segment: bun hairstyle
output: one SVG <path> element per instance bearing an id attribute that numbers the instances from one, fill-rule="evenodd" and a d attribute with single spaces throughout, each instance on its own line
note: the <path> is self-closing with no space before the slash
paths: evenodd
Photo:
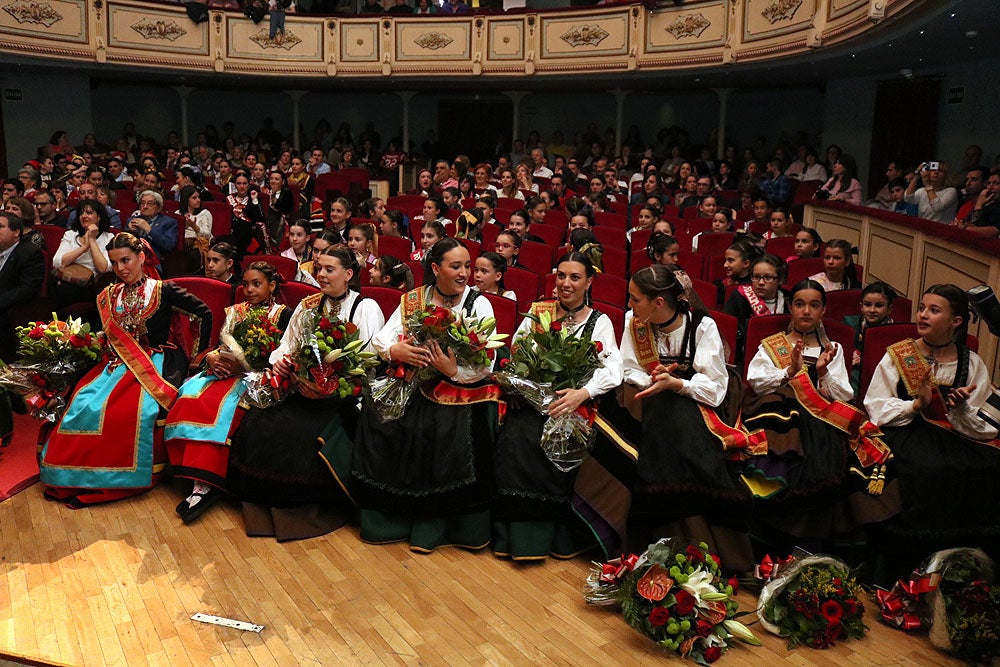
<path id="1" fill-rule="evenodd" d="M 586 254 L 576 251 L 572 251 L 562 256 L 557 263 L 557 266 L 565 262 L 576 262 L 582 264 L 585 268 L 585 273 L 588 278 L 592 278 L 596 275 L 597 271 L 590 259 Z"/>
<path id="2" fill-rule="evenodd" d="M 252 263 L 245 269 L 244 273 L 251 271 L 257 271 L 264 275 L 267 281 L 275 285 L 272 296 L 277 297 L 280 292 L 280 286 L 284 281 L 277 269 L 271 264 L 265 261 L 257 261 Z"/>
<path id="3" fill-rule="evenodd" d="M 603 248 L 593 231 L 579 228 L 572 231 L 569 238 L 570 244 L 574 250 L 588 257 L 596 270 L 603 271 Z"/>
<path id="4" fill-rule="evenodd" d="M 381 268 L 381 274 L 389 278 L 389 286 L 393 288 L 408 291 L 414 288 L 414 278 L 411 270 L 409 266 L 398 258 L 390 255 L 384 255 L 379 258 L 378 263 Z"/>
<path id="5" fill-rule="evenodd" d="M 752 261 L 757 257 L 764 254 L 764 250 L 746 238 L 742 238 L 733 243 L 726 249 L 737 252 L 744 261 Z"/>
<path id="6" fill-rule="evenodd" d="M 879 294 L 885 296 L 887 300 L 887 303 L 890 307 L 894 302 L 897 296 L 896 290 L 887 283 L 882 281 L 877 281 L 870 284 L 863 289 L 861 293 L 861 299 L 870 294 Z"/>
<path id="7" fill-rule="evenodd" d="M 425 256 L 423 262 L 425 281 L 425 285 L 436 285 L 436 279 L 432 266 L 433 264 L 442 265 L 444 256 L 449 252 L 457 248 L 465 248 L 459 241 L 452 237 L 444 237 L 433 245 L 428 251 Z"/>
<path id="8" fill-rule="evenodd" d="M 631 278 L 632 282 L 642 294 L 651 299 L 662 297 L 667 305 L 675 310 L 688 311 L 690 306 L 685 298 L 685 290 L 675 274 L 669 267 L 659 264 L 654 264 L 634 273 Z"/>
<path id="9" fill-rule="evenodd" d="M 320 251 L 316 252 L 316 256 L 327 256 L 332 257 L 338 260 L 344 269 L 353 271 L 354 275 L 358 277 L 359 269 L 359 264 L 356 255 L 345 244 L 332 245 Z"/>
<path id="10" fill-rule="evenodd" d="M 662 255 L 668 251 L 671 246 L 678 244 L 678 241 L 672 236 L 662 232 L 655 232 L 649 238 L 646 249 L 648 258 L 655 263 L 659 261 L 657 256 Z"/>
<path id="11" fill-rule="evenodd" d="M 857 276 L 857 272 L 853 258 L 853 255 L 858 251 L 848 241 L 841 239 L 832 239 L 826 242 L 825 249 L 828 250 L 832 248 L 842 250 L 848 263 L 844 270 L 843 281 L 844 285 L 844 289 L 857 289 L 861 288 L 861 283 Z"/>
<path id="12" fill-rule="evenodd" d="M 758 264 L 767 264 L 776 269 L 779 285 L 784 283 L 787 273 L 787 265 L 785 261 L 776 255 L 766 253 L 755 258 L 751 263 L 751 273 Z"/>
<path id="13" fill-rule="evenodd" d="M 110 251 L 116 249 L 128 249 L 132 251 L 137 255 L 146 251 L 146 247 L 141 239 L 128 232 L 119 232 L 106 246 L 106 250 Z"/>
<path id="14" fill-rule="evenodd" d="M 238 249 L 233 245 L 227 242 L 219 242 L 210 247 L 209 252 L 213 252 L 218 254 L 228 260 L 232 260 L 232 271 L 234 275 L 239 274 L 241 270 L 240 267 L 240 258 Z"/>
<path id="15" fill-rule="evenodd" d="M 953 284 L 936 284 L 924 289 L 923 295 L 929 294 L 939 296 L 947 300 L 954 316 L 961 317 L 961 322 L 953 335 L 953 342 L 959 347 L 964 347 L 966 343 L 968 334 L 968 324 L 970 317 L 970 309 L 968 296 L 965 291 Z"/>

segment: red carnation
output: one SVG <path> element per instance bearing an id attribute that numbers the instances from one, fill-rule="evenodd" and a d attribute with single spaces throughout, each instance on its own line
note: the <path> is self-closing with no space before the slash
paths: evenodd
<path id="1" fill-rule="evenodd" d="M 733 595 L 737 594 L 739 590 L 739 579 L 735 576 L 728 579 L 728 585 L 732 587 Z"/>
<path id="2" fill-rule="evenodd" d="M 666 624 L 670 618 L 670 614 L 668 609 L 661 606 L 657 606 L 650 611 L 649 618 L 650 624 L 656 627 L 660 627 Z"/>
<path id="3" fill-rule="evenodd" d="M 705 649 L 703 653 L 703 657 L 707 663 L 712 663 L 716 661 L 720 658 L 722 654 L 722 649 L 718 646 L 714 645 Z"/>
<path id="4" fill-rule="evenodd" d="M 337 328 L 332 331 L 332 337 L 336 340 L 341 340 L 344 336 L 344 332 L 339 328 Z"/>
<path id="5" fill-rule="evenodd" d="M 322 317 L 319 321 L 318 326 L 322 329 L 328 329 L 332 326 L 330 320 L 326 317 Z"/>
<path id="6" fill-rule="evenodd" d="M 714 561 L 715 562 L 717 567 L 721 567 L 721 561 L 720 557 L 716 554 L 710 554 L 710 556 Z"/>
<path id="7" fill-rule="evenodd" d="M 699 618 L 696 622 L 696 634 L 701 637 L 706 637 L 712 633 L 713 628 L 713 624 L 708 621 L 704 619 Z"/>
<path id="8" fill-rule="evenodd" d="M 690 614 L 694 609 L 696 601 L 692 594 L 680 589 L 675 596 L 675 610 L 677 614 L 682 615 Z"/>
<path id="9" fill-rule="evenodd" d="M 595 341 L 595 349 L 597 353 L 599 353 L 603 352 L 603 343 L 600 341 Z"/>
<path id="10" fill-rule="evenodd" d="M 40 328 L 35 328 L 28 332 L 28 337 L 34 339 L 40 339 L 44 337 L 44 329 Z"/>
<path id="11" fill-rule="evenodd" d="M 700 563 L 704 561 L 704 556 L 700 548 L 694 545 L 688 545 L 686 549 L 686 553 L 689 559 L 696 563 Z"/>
<path id="12" fill-rule="evenodd" d="M 428 316 L 424 318 L 423 323 L 425 326 L 430 327 L 436 326 L 440 321 L 438 317 L 434 316 Z"/>
<path id="13" fill-rule="evenodd" d="M 75 334 L 70 336 L 69 341 L 72 346 L 76 348 L 82 348 L 90 346 L 90 336 L 80 336 Z"/>
<path id="14" fill-rule="evenodd" d="M 558 321 L 555 321 L 551 323 L 550 327 L 551 331 L 557 332 L 561 331 L 562 327 L 562 322 Z"/>
<path id="15" fill-rule="evenodd" d="M 353 396 L 359 396 L 362 392 L 362 387 L 359 385 L 355 385 L 353 389 Z"/>
<path id="16" fill-rule="evenodd" d="M 506 368 L 509 364 L 511 359 L 507 358 L 502 358 L 499 362 L 501 369 Z"/>
<path id="17" fill-rule="evenodd" d="M 829 622 L 839 621 L 843 613 L 843 608 L 836 600 L 828 600 L 822 604 L 820 610 L 824 618 Z"/>

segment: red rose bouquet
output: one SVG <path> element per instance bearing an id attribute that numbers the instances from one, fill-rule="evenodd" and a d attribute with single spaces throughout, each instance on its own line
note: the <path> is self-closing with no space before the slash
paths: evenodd
<path id="1" fill-rule="evenodd" d="M 765 585 L 760 595 L 757 613 L 764 627 L 769 631 L 787 639 L 789 649 L 802 645 L 820 649 L 831 647 L 840 639 L 861 639 L 867 629 L 863 622 L 864 606 L 860 599 L 861 588 L 847 566 L 842 562 L 829 556 L 810 556 L 792 562 L 777 576 Z"/>
<path id="2" fill-rule="evenodd" d="M 993 561 L 980 549 L 961 548 L 941 551 L 934 554 L 906 581 L 900 580 L 891 591 L 878 590 L 876 596 L 884 622 L 906 630 L 927 630 L 931 644 L 940 649 L 954 653 L 964 661 L 985 664 L 1000 655 L 1000 588 L 996 587 Z"/>
<path id="3" fill-rule="evenodd" d="M 427 346 L 435 341 L 446 355 L 452 350 L 459 366 L 488 367 L 494 350 L 503 346 L 506 334 L 495 334 L 496 318 L 486 318 L 482 320 L 457 318 L 451 310 L 430 303 L 406 318 L 404 324 L 415 345 Z M 435 378 L 438 374 L 436 367 L 410 368 L 404 365 L 396 365 L 391 368 L 387 377 L 375 380 L 370 384 L 370 395 L 377 414 L 382 422 L 394 420 L 402 416 L 417 384 Z"/>
<path id="4" fill-rule="evenodd" d="M 735 590 L 735 581 L 723 579 L 718 555 L 711 554 L 705 542 L 697 545 L 688 544 L 677 538 L 664 538 L 652 545 L 640 556 L 633 555 L 595 566 L 584 589 L 585 600 L 592 605 L 620 605 L 624 620 L 631 626 L 666 649 L 703 665 L 715 662 L 731 645 L 731 640 L 735 638 L 752 645 L 761 645 L 759 641 L 747 627 L 737 620 L 737 603 L 731 598 Z"/>
<path id="5" fill-rule="evenodd" d="M 359 339 L 358 327 L 353 322 L 327 318 L 315 309 L 311 311 L 311 326 L 306 327 L 305 340 L 295 359 L 297 366 L 297 384 L 299 392 L 310 398 L 326 398 L 336 396 L 342 399 L 360 396 L 369 370 L 378 364 L 376 356 L 373 352 L 362 351 L 366 342 Z"/>
<path id="6" fill-rule="evenodd" d="M 32 416 L 54 422 L 66 405 L 62 394 L 69 389 L 76 380 L 99 360 L 103 350 L 105 340 L 102 332 L 92 333 L 89 325 L 73 317 L 61 322 L 53 312 L 53 320 L 49 322 L 35 322 L 16 328 L 16 334 L 19 340 L 19 357 L 17 362 L 0 369 L 0 387 L 22 396 Z"/>
<path id="7" fill-rule="evenodd" d="M 501 362 L 503 368 L 494 375 L 496 381 L 507 390 L 520 395 L 542 414 L 546 414 L 550 405 L 556 398 L 556 391 L 568 388 L 577 389 L 583 387 L 603 364 L 601 358 L 602 344 L 570 334 L 560 319 L 553 321 L 547 312 L 536 315 L 528 313 L 525 317 L 534 321 L 537 326 L 528 334 L 519 338 L 513 345 L 510 359 Z M 544 425 L 540 444 L 549 460 L 562 471 L 571 470 L 580 465 L 593 440 L 593 411 L 589 405 L 585 404 L 574 413 L 547 419 Z"/>

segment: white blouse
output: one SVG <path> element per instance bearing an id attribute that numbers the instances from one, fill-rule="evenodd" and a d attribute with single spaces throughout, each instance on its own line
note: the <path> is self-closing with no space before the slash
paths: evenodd
<path id="1" fill-rule="evenodd" d="M 236 326 L 241 320 L 236 307 L 226 308 L 226 316 L 219 336 L 220 346 L 220 350 L 232 357 L 247 371 L 251 370 L 250 366 L 245 357 L 245 353 L 243 347 L 234 339 L 233 332 Z M 269 318 L 274 322 L 276 312 L 281 308 L 281 304 L 274 304 L 268 311 Z"/>
<path id="2" fill-rule="evenodd" d="M 786 369 L 777 367 L 764 348 L 760 346 L 757 353 L 751 361 L 747 371 L 747 381 L 751 388 L 759 395 L 774 391 L 788 379 Z M 824 395 L 832 399 L 846 402 L 851 400 L 854 394 L 846 368 L 842 346 L 837 345 L 834 357 L 828 365 L 825 377 L 819 379 L 818 388 Z M 804 348 L 803 357 L 816 359 L 822 351 L 819 346 Z"/>
<path id="3" fill-rule="evenodd" d="M 306 310 L 301 302 L 296 308 L 282 337 L 281 344 L 270 354 L 269 361 L 272 365 L 286 355 L 293 355 L 299 351 L 304 344 L 306 323 L 304 322 Z M 380 308 L 373 299 L 365 299 L 358 306 L 351 321 L 358 326 L 360 340 L 367 341 L 363 349 L 370 349 L 372 339 L 384 324 L 384 317 Z M 340 314 L 345 317 L 350 314 L 355 302 L 362 297 L 357 292 L 350 290 L 341 305 Z M 329 315 L 332 309 L 332 303 L 327 298 L 323 303 L 323 313 Z"/>
<path id="4" fill-rule="evenodd" d="M 390 361 L 390 348 L 402 339 L 405 332 L 402 315 L 401 306 L 398 306 L 383 327 L 374 336 L 372 340 L 372 347 L 383 360 Z M 492 363 L 490 367 L 458 366 L 458 370 L 451 380 L 463 384 L 471 384 L 487 376 L 492 367 Z M 488 298 L 480 297 L 473 302 L 471 317 L 479 320 L 494 317 L 494 311 Z M 464 318 L 464 304 L 473 288 L 467 285 L 456 303 L 450 310 L 458 318 Z M 433 288 L 427 287 L 428 292 Z"/>
<path id="5" fill-rule="evenodd" d="M 904 426 L 911 423 L 917 414 L 913 409 L 913 398 L 897 398 L 896 391 L 900 376 L 892 359 L 887 352 L 877 366 L 864 399 L 864 404 L 872 422 L 879 426 Z M 986 403 L 992 390 L 988 370 L 977 354 L 970 352 L 969 375 L 968 384 L 975 384 L 976 388 L 966 402 L 947 412 L 947 418 L 957 432 L 976 440 L 991 440 L 997 437 L 997 430 L 979 417 L 976 412 Z M 934 376 L 943 384 L 949 384 L 954 381 L 958 360 L 937 365 Z"/>
<path id="6" fill-rule="evenodd" d="M 596 369 L 593 375 L 583 388 L 587 390 L 592 399 L 618 387 L 622 382 L 623 377 L 622 356 L 617 343 L 612 322 L 608 316 L 602 313 L 598 318 L 590 340 L 601 342 L 603 349 L 600 357 L 604 367 Z M 524 318 L 513 336 L 514 341 L 531 333 L 531 327 L 535 324 L 530 318 Z M 585 325 L 589 316 L 571 326 L 564 323 L 564 330 L 576 335 Z"/>
<path id="7" fill-rule="evenodd" d="M 81 236 L 76 230 L 69 230 L 64 233 L 53 259 L 52 266 L 63 268 L 62 260 L 64 255 L 81 247 Z M 100 251 L 107 263 L 108 271 L 112 270 L 106 245 L 115 237 L 111 232 L 104 232 L 98 236 L 96 241 Z M 96 274 L 102 273 L 96 270 L 90 248 L 88 249 L 71 262 L 85 267 Z"/>
<path id="8" fill-rule="evenodd" d="M 193 216 L 196 224 L 196 230 L 188 227 L 185 221 L 184 228 L 184 235 L 186 239 L 199 237 L 206 238 L 212 238 L 213 217 L 211 212 L 207 209 L 203 209 Z"/>
<path id="9" fill-rule="evenodd" d="M 724 399 L 728 388 L 729 377 L 726 369 L 722 338 L 714 321 L 709 317 L 703 317 L 695 332 L 696 351 L 692 363 L 695 373 L 690 380 L 682 380 L 683 386 L 677 393 L 712 407 L 718 407 Z M 631 311 L 626 316 L 621 352 L 623 360 L 625 382 L 644 389 L 652 385 L 652 379 L 648 371 L 639 363 L 630 332 L 633 315 Z M 657 336 L 657 353 L 662 356 L 676 356 L 683 350 L 685 326 Z"/>

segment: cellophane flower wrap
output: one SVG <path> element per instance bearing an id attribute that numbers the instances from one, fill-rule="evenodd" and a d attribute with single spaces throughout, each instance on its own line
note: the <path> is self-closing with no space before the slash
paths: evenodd
<path id="1" fill-rule="evenodd" d="M 269 367 L 269 356 L 280 344 L 283 332 L 272 322 L 269 316 L 269 307 L 262 305 L 249 307 L 244 317 L 233 327 L 233 337 L 243 350 L 244 357 L 252 371 L 260 371 Z"/>
<path id="2" fill-rule="evenodd" d="M 753 645 L 761 645 L 759 641 L 747 627 L 739 621 L 738 605 L 732 598 L 738 587 L 737 580 L 723 578 L 719 556 L 711 553 L 706 543 L 694 545 L 678 538 L 664 538 L 649 546 L 643 554 L 624 556 L 604 564 L 595 563 L 584 587 L 584 599 L 591 605 L 620 605 L 624 620 L 632 627 L 667 650 L 704 665 L 714 662 L 731 646 L 734 638 Z"/>
<path id="3" fill-rule="evenodd" d="M 951 652 L 968 663 L 987 664 L 1000 655 L 1000 589 L 996 585 L 993 561 L 984 551 L 972 548 L 957 548 L 937 552 L 929 558 L 906 580 L 900 580 L 891 591 L 879 590 L 876 595 L 884 622 L 906 630 L 927 630 L 932 645 L 939 649 Z"/>
<path id="4" fill-rule="evenodd" d="M 323 316 L 317 308 L 307 312 L 305 340 L 295 359 L 297 366 L 296 384 L 300 393 L 311 398 L 324 398 L 337 397 L 341 399 L 360 396 L 367 378 L 368 371 L 379 364 L 374 352 L 362 351 L 367 342 L 360 339 L 358 327 L 352 322 Z"/>
<path id="5" fill-rule="evenodd" d="M 757 613 L 765 629 L 788 640 L 789 649 L 802 645 L 822 650 L 834 645 L 837 640 L 861 639 L 868 628 L 863 623 L 864 607 L 860 597 L 862 590 L 848 566 L 836 558 L 820 555 L 795 560 L 784 567 L 779 575 L 764 585 L 759 598 Z"/>
<path id="6" fill-rule="evenodd" d="M 511 358 L 501 361 L 501 370 L 494 374 L 495 381 L 508 391 L 518 394 L 543 415 L 556 399 L 557 390 L 582 388 L 603 364 L 601 357 L 603 351 L 601 342 L 582 338 L 569 332 L 562 320 L 553 320 L 548 313 L 526 314 L 537 326 L 513 343 Z M 568 471 L 579 466 L 594 441 L 593 410 L 586 404 L 573 413 L 549 418 L 544 423 L 540 444 L 547 457 L 559 470 Z"/>
<path id="7" fill-rule="evenodd" d="M 453 350 L 458 366 L 485 367 L 489 365 L 495 349 L 503 346 L 506 335 L 495 333 L 496 319 L 491 317 L 482 319 L 458 317 L 449 309 L 428 303 L 424 308 L 416 311 L 405 319 L 404 323 L 408 336 L 412 338 L 415 345 L 428 347 L 435 341 L 445 354 Z M 401 418 L 415 389 L 420 383 L 440 376 L 439 371 L 431 365 L 421 368 L 413 368 L 403 364 L 394 364 L 386 377 L 373 380 L 370 384 L 370 397 L 377 415 L 383 423 Z"/>
<path id="8" fill-rule="evenodd" d="M 105 342 L 103 332 L 92 333 L 89 324 L 73 318 L 62 321 L 54 314 L 51 322 L 34 322 L 15 328 L 19 344 L 19 359 L 14 363 L 0 369 L 0 388 L 22 396 L 31 416 L 48 421 L 56 421 L 65 407 L 64 393 L 86 372 L 102 358 Z"/>

